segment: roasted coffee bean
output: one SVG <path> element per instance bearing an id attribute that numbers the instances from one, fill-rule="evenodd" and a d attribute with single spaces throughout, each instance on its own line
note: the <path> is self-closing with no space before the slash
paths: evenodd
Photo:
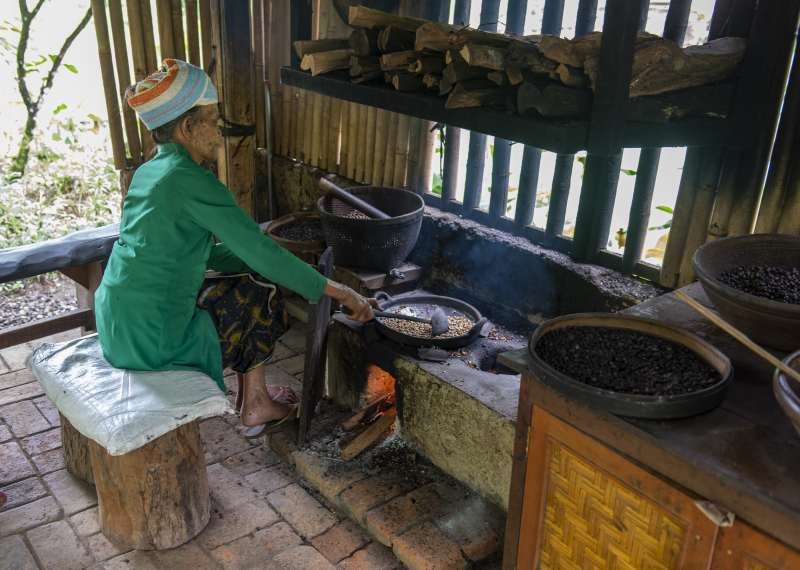
<path id="1" fill-rule="evenodd" d="M 321 220 L 297 220 L 283 225 L 272 231 L 273 236 L 290 241 L 308 242 L 313 241 L 324 241 L 325 237 L 323 231 Z"/>
<path id="2" fill-rule="evenodd" d="M 588 385 L 627 394 L 662 396 L 696 392 L 712 386 L 721 380 L 720 374 L 706 362 L 683 346 L 635 331 L 602 327 L 567 327 L 553 330 L 542 336 L 535 348 L 535 352 L 549 366 L 573 379 Z"/>
<path id="3" fill-rule="evenodd" d="M 785 269 L 772 266 L 743 266 L 723 272 L 718 280 L 724 284 L 739 291 L 759 297 L 789 304 L 800 304 L 800 272 L 797 268 Z"/>

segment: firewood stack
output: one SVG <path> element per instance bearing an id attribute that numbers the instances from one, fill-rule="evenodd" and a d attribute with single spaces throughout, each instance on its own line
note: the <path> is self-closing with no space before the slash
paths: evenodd
<path id="1" fill-rule="evenodd" d="M 301 67 L 314 75 L 349 68 L 353 83 L 384 82 L 401 91 L 428 91 L 447 98 L 446 109 L 482 106 L 503 107 L 509 112 L 523 114 L 534 110 L 545 117 L 586 117 L 590 112 L 596 82 L 602 32 L 593 32 L 570 40 L 550 35 L 519 36 L 489 32 L 381 12 L 362 6 L 350 7 L 349 22 L 357 28 L 348 39 L 295 42 L 295 48 L 302 59 Z M 673 42 L 647 32 L 638 32 L 629 97 L 651 96 L 717 82 L 739 75 L 747 41 L 740 38 L 722 38 L 703 45 L 682 49 Z M 729 103 L 734 91 L 728 86 L 716 92 L 707 88 L 686 91 L 690 110 L 683 113 L 676 109 L 675 94 L 655 113 L 649 100 L 647 109 L 634 109 L 633 116 L 643 114 L 655 121 L 693 114 L 720 116 L 720 96 Z M 704 111 L 699 99 L 707 100 L 712 110 Z"/>

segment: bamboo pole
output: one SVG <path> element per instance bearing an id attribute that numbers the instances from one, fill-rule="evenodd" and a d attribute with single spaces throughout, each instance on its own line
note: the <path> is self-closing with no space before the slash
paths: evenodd
<path id="1" fill-rule="evenodd" d="M 419 166 L 420 130 L 421 119 L 417 118 L 411 118 L 409 125 L 409 148 L 408 152 L 406 181 L 405 188 L 416 192 L 417 171 Z"/>
<path id="2" fill-rule="evenodd" d="M 208 73 L 213 56 L 212 43 L 212 29 L 210 7 L 210 0 L 199 0 L 200 33 L 200 37 L 202 44 L 202 66 Z"/>
<path id="3" fill-rule="evenodd" d="M 365 142 L 367 138 L 368 116 L 368 107 L 363 105 L 359 105 L 358 132 L 357 154 L 355 178 L 354 179 L 359 182 L 363 182 L 364 178 L 366 155 L 366 146 Z"/>
<path id="4" fill-rule="evenodd" d="M 144 32 L 142 28 L 141 7 L 140 9 L 139 0 L 129 0 L 126 4 L 131 42 L 131 50 L 133 62 L 133 82 L 137 83 L 142 80 L 148 75 L 147 66 L 147 61 L 145 53 Z M 152 141 L 149 131 L 143 121 L 138 121 L 143 160 L 146 160 L 149 156 L 152 149 Z"/>
<path id="5" fill-rule="evenodd" d="M 156 5 L 158 25 L 160 56 L 160 60 L 177 57 L 174 45 L 171 8 L 171 0 L 156 0 Z"/>
<path id="6" fill-rule="evenodd" d="M 396 143 L 400 116 L 399 114 L 392 112 L 389 118 L 389 126 L 387 134 L 387 140 L 385 156 L 384 176 L 382 186 L 389 187 L 393 186 L 394 175 Z M 378 184 L 374 180 L 372 184 Z"/>
<path id="7" fill-rule="evenodd" d="M 186 52 L 184 30 L 183 24 L 182 1 L 180 0 L 171 0 L 171 14 L 173 38 L 175 53 L 177 59 L 186 61 Z"/>
<path id="8" fill-rule="evenodd" d="M 300 89 L 293 87 L 291 90 L 291 97 L 289 131 L 289 137 L 288 152 L 287 156 L 296 160 L 301 161 L 303 148 L 300 144 L 301 133 L 298 130 L 300 126 Z M 309 95 L 306 93 L 306 101 Z"/>
<path id="9" fill-rule="evenodd" d="M 329 137 L 333 100 L 329 97 L 323 97 L 323 103 L 322 116 L 320 128 L 321 134 L 321 146 L 319 167 L 325 170 L 330 170 L 329 165 L 330 143 L 330 135 Z"/>
<path id="10" fill-rule="evenodd" d="M 310 121 L 310 117 L 307 113 L 307 109 L 309 102 L 309 98 L 314 95 L 304 90 L 298 90 L 296 97 L 298 102 L 297 105 L 296 131 L 295 137 L 297 142 L 297 147 L 294 153 L 294 158 L 303 162 L 308 162 L 308 154 L 307 149 L 310 139 L 306 137 L 306 123 Z"/>
<path id="11" fill-rule="evenodd" d="M 409 137 L 410 117 L 406 115 L 401 115 L 398 124 L 397 135 L 395 149 L 395 159 L 392 187 L 402 189 L 405 183 L 409 148 Z"/>
<path id="12" fill-rule="evenodd" d="M 340 149 L 338 175 L 346 177 L 347 173 L 349 138 L 349 127 L 350 103 L 343 101 L 341 103 L 341 126 Z"/>
<path id="13" fill-rule="evenodd" d="M 304 144 L 302 148 L 302 161 L 310 165 L 313 154 L 313 135 L 314 123 L 313 119 L 314 115 L 314 108 L 316 100 L 321 95 L 310 92 L 306 93 L 305 118 Z"/>
<path id="14" fill-rule="evenodd" d="M 311 149 L 311 159 L 310 164 L 315 167 L 319 167 L 322 139 L 322 131 L 323 97 L 319 95 L 314 95 L 313 116 L 312 142 Z"/>
<path id="15" fill-rule="evenodd" d="M 735 200 L 736 190 L 744 151 L 728 148 L 725 153 L 724 164 L 713 214 L 707 238 L 707 242 L 727 236 L 729 232 L 729 222 Z"/>
<path id="16" fill-rule="evenodd" d="M 253 0 L 252 7 L 252 22 L 253 54 L 253 73 L 254 79 L 253 84 L 255 88 L 253 102 L 255 106 L 254 113 L 256 128 L 256 148 L 262 148 L 266 147 L 265 126 L 265 104 L 264 87 L 266 80 L 264 57 L 265 50 L 264 41 L 264 20 L 263 7 L 265 0 Z M 187 11 L 187 22 L 188 20 L 188 9 Z"/>
<path id="17" fill-rule="evenodd" d="M 199 67 L 201 66 L 200 51 L 200 44 L 198 24 L 198 7 L 197 0 L 185 0 L 186 16 L 186 33 L 188 49 L 188 62 Z"/>
<path id="18" fill-rule="evenodd" d="M 312 0 L 312 22 L 311 39 L 319 39 L 320 10 L 321 0 Z"/>
<path id="19" fill-rule="evenodd" d="M 420 138 L 419 159 L 417 172 L 416 189 L 419 194 L 423 195 L 431 190 L 431 185 L 436 139 L 436 132 L 432 130 L 435 123 L 431 121 L 422 120 L 420 126 Z"/>
<path id="20" fill-rule="evenodd" d="M 210 0 L 210 18 L 212 26 L 212 45 L 221 46 L 225 44 L 225 33 L 222 27 L 221 0 Z M 217 89 L 217 93 L 220 109 L 225 109 L 225 97 L 224 83 L 226 64 L 222 51 L 218 49 L 214 55 L 216 62 L 212 80 Z M 223 144 L 221 144 L 217 152 L 217 177 L 226 187 L 230 188 L 228 156 L 229 139 L 225 138 Z"/>
<path id="21" fill-rule="evenodd" d="M 149 0 L 138 0 L 144 45 L 145 65 L 145 74 L 148 75 L 156 71 L 159 62 L 156 53 L 156 47 L 154 29 L 155 29 Z M 137 0 L 128 0 L 132 3 Z"/>
<path id="22" fill-rule="evenodd" d="M 349 133 L 347 159 L 347 177 L 355 181 L 358 141 L 359 133 L 358 129 L 359 115 L 359 105 L 355 103 L 349 102 Z"/>
<path id="23" fill-rule="evenodd" d="M 796 144 L 794 150 L 794 166 L 787 182 L 785 196 L 780 215 L 777 233 L 795 235 L 800 235 L 800 144 Z"/>
<path id="24" fill-rule="evenodd" d="M 131 84 L 131 78 L 125 34 L 125 24 L 120 0 L 109 0 L 109 13 L 113 40 L 116 69 L 119 87 L 121 93 Z M 136 116 L 132 108 L 126 104 L 123 94 L 122 99 L 122 112 L 129 152 L 131 157 L 130 166 L 136 167 L 142 163 L 142 149 L 139 136 L 139 127 Z"/>
<path id="25" fill-rule="evenodd" d="M 342 100 L 331 97 L 331 107 L 328 137 L 329 141 L 328 145 L 329 149 L 328 164 L 327 170 L 331 172 L 338 172 L 339 168 L 340 144 L 342 109 Z"/>
<path id="26" fill-rule="evenodd" d="M 367 132 L 366 137 L 362 144 L 366 147 L 365 153 L 364 176 L 363 182 L 368 185 L 372 185 L 375 154 L 376 124 L 377 116 L 377 108 L 373 107 L 367 107 Z"/>
<path id="27" fill-rule="evenodd" d="M 108 116 L 110 135 L 115 169 L 122 170 L 127 167 L 127 162 L 124 137 L 119 112 L 118 92 L 115 79 L 110 40 L 104 2 L 103 0 L 92 0 L 92 9 L 96 32 L 101 73 Z"/>
<path id="28" fill-rule="evenodd" d="M 375 142 L 373 154 L 373 169 L 371 175 L 371 185 L 382 186 L 385 169 L 386 159 L 386 150 L 390 112 L 379 108 L 376 113 L 375 136 Z"/>

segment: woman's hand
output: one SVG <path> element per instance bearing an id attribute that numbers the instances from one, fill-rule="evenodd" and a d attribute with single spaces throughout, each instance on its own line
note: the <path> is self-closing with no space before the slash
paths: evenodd
<path id="1" fill-rule="evenodd" d="M 376 299 L 363 297 L 345 285 L 333 281 L 329 279 L 324 294 L 328 295 L 337 300 L 351 312 L 346 315 L 348 319 L 360 322 L 367 322 L 375 318 L 372 308 L 381 309 Z"/>

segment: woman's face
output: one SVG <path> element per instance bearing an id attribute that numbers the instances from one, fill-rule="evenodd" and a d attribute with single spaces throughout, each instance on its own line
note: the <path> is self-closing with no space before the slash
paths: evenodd
<path id="1" fill-rule="evenodd" d="M 208 160 L 212 161 L 217 160 L 217 151 L 221 143 L 221 135 L 218 124 L 218 110 L 216 105 L 205 105 L 193 119 L 188 134 L 188 141 L 191 146 L 190 152 L 196 161 Z"/>

